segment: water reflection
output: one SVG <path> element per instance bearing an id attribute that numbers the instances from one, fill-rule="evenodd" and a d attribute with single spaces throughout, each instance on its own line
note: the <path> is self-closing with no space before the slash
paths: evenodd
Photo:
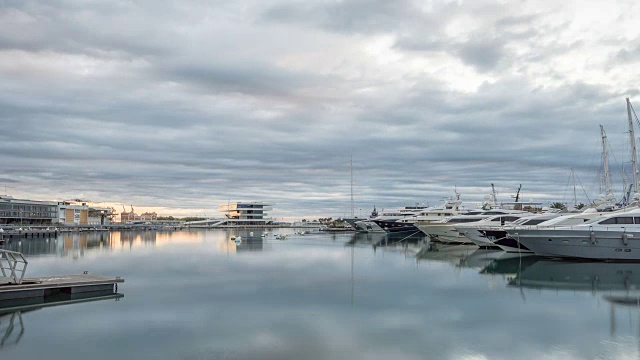
<path id="1" fill-rule="evenodd" d="M 476 251 L 478 247 L 474 245 L 451 245 L 432 242 L 424 245 L 416 255 L 416 260 L 421 261 L 427 260 L 434 261 L 443 261 L 458 265 L 464 262 L 464 259 Z"/>
<path id="2" fill-rule="evenodd" d="M 242 229 L 242 230 L 227 231 L 225 235 L 224 241 L 218 243 L 218 248 L 221 252 L 225 252 L 230 254 L 233 253 L 249 251 L 262 251 L 264 248 L 264 243 L 268 237 L 268 233 L 257 230 Z"/>
<path id="3" fill-rule="evenodd" d="M 0 301 L 0 350 L 8 346 L 17 345 L 24 335 L 26 330 L 22 315 L 28 313 L 43 309 L 43 308 L 74 304 L 88 302 L 110 300 L 119 301 L 124 295 L 110 291 L 98 291 L 76 294 L 70 294 L 62 293 L 44 298 L 33 298 L 8 300 Z"/>
<path id="4" fill-rule="evenodd" d="M 636 263 L 579 262 L 572 262 L 542 259 L 538 259 L 534 263 L 523 269 L 509 284 L 511 286 L 565 290 L 600 292 L 618 292 L 636 296 L 640 296 L 640 264 Z"/>
<path id="5" fill-rule="evenodd" d="M 267 359 L 271 358 L 356 359 L 386 358 L 403 359 L 432 358 L 452 359 L 571 358 L 619 358 L 637 354 L 638 314 L 631 291 L 636 283 L 636 268 L 619 269 L 633 272 L 622 291 L 606 290 L 608 267 L 585 275 L 581 269 L 539 267 L 539 257 L 520 257 L 463 245 L 423 244 L 417 241 L 385 241 L 385 234 L 297 234 L 282 228 L 263 237 L 261 230 L 187 230 L 173 233 L 114 233 L 100 241 L 61 241 L 49 251 L 67 255 L 72 248 L 86 246 L 83 259 L 44 257 L 33 260 L 34 270 L 44 274 L 63 274 L 88 269 L 95 273 L 125 276 L 127 300 L 116 304 L 92 304 L 14 316 L 12 339 L 20 336 L 20 317 L 28 328 L 18 344 L 3 352 L 2 356 L 29 359 L 49 358 L 50 352 L 43 342 L 73 349 L 78 358 L 91 357 L 97 359 L 129 358 L 133 355 L 138 359 Z M 559 291 L 555 284 L 509 285 L 516 278 L 524 283 L 534 278 L 562 280 L 575 273 L 578 278 L 597 276 L 596 291 Z M 420 249 L 415 257 L 398 251 Z M 274 233 L 290 234 L 285 240 L 275 239 Z M 54 354 L 53 358 L 65 358 L 66 354 Z M 613 321 L 615 333 L 608 331 Z M 620 285 L 626 282 L 614 277 Z"/>
<path id="6" fill-rule="evenodd" d="M 515 254 L 503 252 L 503 254 L 485 266 L 480 272 L 481 274 L 503 275 L 514 276 L 521 272 L 528 267 L 540 260 L 541 258 L 532 254 L 526 254 L 522 256 Z"/>

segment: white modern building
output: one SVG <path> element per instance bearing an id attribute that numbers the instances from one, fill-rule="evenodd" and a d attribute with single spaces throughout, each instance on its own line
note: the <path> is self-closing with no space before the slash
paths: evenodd
<path id="1" fill-rule="evenodd" d="M 231 202 L 219 206 L 219 211 L 224 213 L 224 218 L 211 219 L 190 222 L 186 225 L 209 227 L 239 227 L 261 226 L 274 225 L 274 220 L 268 217 L 267 212 L 272 210 L 273 204 L 264 202 Z"/>
<path id="2" fill-rule="evenodd" d="M 274 221 L 267 216 L 267 211 L 272 211 L 272 204 L 264 202 L 234 202 L 219 206 L 219 211 L 223 213 L 226 221 L 221 225 L 238 225 L 242 226 L 257 225 L 266 225 L 270 224 Z"/>

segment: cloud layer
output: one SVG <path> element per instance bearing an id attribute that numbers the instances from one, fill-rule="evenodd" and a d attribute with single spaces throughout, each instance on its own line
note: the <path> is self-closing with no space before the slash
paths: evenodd
<path id="1" fill-rule="evenodd" d="M 389 207 L 428 202 L 434 204 L 457 188 L 467 201 L 479 202 L 494 182 L 504 200 L 522 183 L 525 200 L 570 201 L 566 184 L 571 169 L 575 168 L 590 197 L 596 196 L 600 157 L 599 123 L 604 125 L 611 146 L 613 182 L 619 195 L 623 184 L 621 169 L 629 166 L 625 97 L 638 98 L 638 41 L 640 34 L 631 16 L 639 5 L 623 1 L 603 8 L 596 0 L 579 5 L 535 2 L 450 2 L 318 1 L 228 2 L 189 1 L 83 2 L 70 0 L 61 2 L 3 1 L 0 5 L 0 155 L 3 171 L 0 181 L 14 197 L 61 199 L 83 196 L 97 202 L 121 203 L 158 209 L 165 214 L 209 214 L 226 200 L 261 200 L 275 202 L 276 217 L 343 215 L 349 213 L 349 158 L 353 156 L 355 210 L 365 212 L 374 205 Z"/>

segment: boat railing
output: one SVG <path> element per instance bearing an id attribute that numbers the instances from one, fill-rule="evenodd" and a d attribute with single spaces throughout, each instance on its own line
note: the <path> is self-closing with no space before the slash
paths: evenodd
<path id="1" fill-rule="evenodd" d="M 0 249 L 0 270 L 3 277 L 7 278 L 14 284 L 22 284 L 23 279 L 27 268 L 28 262 L 22 253 L 3 249 Z"/>

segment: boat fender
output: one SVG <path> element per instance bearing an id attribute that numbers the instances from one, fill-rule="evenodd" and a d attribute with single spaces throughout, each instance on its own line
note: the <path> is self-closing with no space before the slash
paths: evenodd
<path id="1" fill-rule="evenodd" d="M 633 234 L 630 234 L 625 232 L 622 236 L 624 245 L 628 245 L 628 240 L 633 237 Z"/>
<path id="2" fill-rule="evenodd" d="M 597 243 L 595 235 L 596 234 L 592 231 L 591 230 L 590 237 L 591 244 L 595 245 Z"/>

